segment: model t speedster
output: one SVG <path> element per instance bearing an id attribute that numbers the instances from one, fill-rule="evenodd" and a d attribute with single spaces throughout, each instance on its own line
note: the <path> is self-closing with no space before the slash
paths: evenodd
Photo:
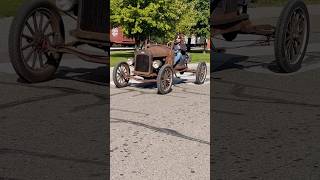
<path id="1" fill-rule="evenodd" d="M 191 60 L 190 54 L 185 54 L 184 58 L 180 60 L 178 64 L 174 64 L 174 59 L 175 53 L 173 49 L 173 42 L 170 42 L 166 45 L 146 45 L 141 49 L 135 52 L 134 59 L 128 59 L 128 62 L 121 62 L 117 65 L 115 67 L 113 71 L 113 80 L 117 88 L 121 88 L 126 87 L 131 79 L 146 83 L 147 82 L 156 82 L 159 95 L 160 94 L 167 94 L 172 90 L 173 80 L 174 75 L 177 76 L 176 73 L 182 74 L 186 72 L 190 72 L 195 74 L 196 76 L 195 84 L 202 84 L 205 82 L 207 73 L 207 66 L 205 62 L 199 63 L 196 70 L 188 68 L 188 64 Z M 133 72 L 130 70 L 133 69 Z"/>
<path id="2" fill-rule="evenodd" d="M 248 0 L 211 0 L 211 34 L 212 38 L 221 34 L 226 41 L 232 41 L 236 38 L 238 34 L 248 34 L 261 35 L 266 37 L 265 41 L 257 43 L 258 44 L 270 45 L 270 41 L 274 41 L 275 60 L 280 70 L 286 73 L 294 72 L 300 69 L 304 58 L 308 43 L 310 27 L 309 16 L 307 8 L 305 4 L 302 0 L 292 0 L 288 1 L 281 13 L 276 26 L 268 25 L 270 24 L 262 25 L 255 25 L 251 23 L 247 10 L 248 10 Z M 213 38 L 211 42 L 214 42 Z"/>
<path id="3" fill-rule="evenodd" d="M 28 82 L 38 82 L 47 80 L 52 78 L 58 67 L 63 54 L 68 53 L 73 54 L 87 61 L 98 63 L 107 64 L 109 56 L 109 24 L 108 20 L 109 4 L 109 0 L 27 0 L 20 8 L 12 23 L 9 38 L 9 52 L 11 61 L 15 70 L 20 77 Z M 70 42 L 65 42 L 65 33 L 63 15 L 71 17 L 77 23 L 72 31 L 70 31 L 71 36 L 75 39 Z M 77 47 L 85 44 L 104 50 L 105 54 L 99 54 L 82 50 Z"/>

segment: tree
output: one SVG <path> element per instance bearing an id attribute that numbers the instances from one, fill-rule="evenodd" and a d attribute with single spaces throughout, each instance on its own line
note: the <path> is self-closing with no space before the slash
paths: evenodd
<path id="1" fill-rule="evenodd" d="M 209 22 L 210 14 L 210 2 L 207 0 L 196 0 L 195 5 L 195 11 L 197 12 L 195 16 L 196 22 L 195 26 L 192 27 L 193 31 L 193 34 L 197 36 L 198 37 L 208 38 L 210 35 L 210 26 Z M 204 53 L 205 51 L 206 45 L 206 41 L 204 44 Z"/>
<path id="2" fill-rule="evenodd" d="M 111 0 L 111 24 L 114 26 L 121 26 L 126 36 L 135 38 L 137 46 L 142 41 L 148 39 L 153 36 L 160 37 L 167 40 L 172 38 L 178 32 L 182 32 L 186 34 L 190 34 L 192 27 L 196 25 L 196 18 L 195 20 L 196 13 L 194 9 L 195 5 L 194 1 L 182 0 Z"/>

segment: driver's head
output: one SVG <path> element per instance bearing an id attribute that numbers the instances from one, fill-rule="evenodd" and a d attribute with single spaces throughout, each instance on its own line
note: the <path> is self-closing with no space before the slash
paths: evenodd
<path id="1" fill-rule="evenodd" d="M 180 33 L 178 33 L 176 37 L 176 42 L 179 43 L 183 40 L 183 35 Z"/>
<path id="2" fill-rule="evenodd" d="M 181 41 L 181 40 L 178 36 L 176 39 L 177 44 L 178 43 L 182 42 Z"/>

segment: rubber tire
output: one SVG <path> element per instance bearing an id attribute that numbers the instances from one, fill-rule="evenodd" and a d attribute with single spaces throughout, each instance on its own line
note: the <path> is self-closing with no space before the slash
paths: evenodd
<path id="1" fill-rule="evenodd" d="M 23 5 L 19 9 L 16 16 L 12 22 L 10 29 L 9 40 L 9 45 L 8 43 L 9 51 L 9 56 L 12 64 L 15 70 L 19 77 L 27 82 L 32 83 L 40 82 L 48 80 L 52 78 L 56 71 L 60 63 L 62 57 L 61 53 L 55 55 L 57 56 L 48 60 L 48 66 L 44 69 L 39 70 L 35 71 L 28 67 L 23 61 L 22 55 L 20 49 L 20 36 L 22 29 L 23 31 L 25 21 L 29 14 L 34 10 L 38 8 L 45 8 L 49 10 L 56 19 L 59 28 L 60 34 L 59 41 L 58 43 L 64 44 L 65 40 L 65 35 L 64 26 L 60 13 L 59 15 L 59 10 L 55 6 L 55 5 L 45 0 L 33 0 L 29 1 L 25 1 Z"/>
<path id="2" fill-rule="evenodd" d="M 287 73 L 291 73 L 297 71 L 301 68 L 301 65 L 305 55 L 308 44 L 309 39 L 310 25 L 309 15 L 308 10 L 305 4 L 302 0 L 290 0 L 286 5 L 283 10 L 277 23 L 277 25 L 275 35 L 275 42 L 274 46 L 275 56 L 276 62 L 281 72 Z M 298 7 L 304 10 L 305 12 L 307 23 L 307 28 L 306 43 L 301 52 L 301 55 L 298 61 L 294 64 L 290 64 L 285 56 L 285 50 L 286 48 L 284 44 L 285 41 L 284 37 L 285 31 L 283 31 L 287 26 L 289 21 L 290 15 L 294 9 L 298 8 Z"/>
<path id="3" fill-rule="evenodd" d="M 231 32 L 223 34 L 222 33 L 223 38 L 227 41 L 232 41 L 237 37 L 238 33 L 239 32 Z"/>
<path id="4" fill-rule="evenodd" d="M 199 85 L 204 83 L 206 79 L 207 71 L 207 66 L 205 62 L 202 62 L 198 64 L 196 72 L 196 79 L 194 83 Z M 202 80 L 199 79 L 199 75 L 201 68 L 201 67 L 203 64 L 206 68 L 206 73 L 204 79 Z"/>
<path id="5" fill-rule="evenodd" d="M 162 66 L 158 74 L 157 78 L 157 82 L 158 94 L 162 94 L 163 95 L 167 94 L 172 91 L 173 77 L 174 73 L 172 68 L 171 65 L 167 64 L 163 66 Z M 161 77 L 162 77 L 165 70 L 166 69 L 169 68 L 170 68 L 172 72 L 172 77 L 171 75 L 172 81 L 170 88 L 166 91 L 161 87 Z"/>
<path id="6" fill-rule="evenodd" d="M 120 84 L 117 79 L 116 77 L 117 73 L 117 69 L 121 66 L 124 65 L 126 66 L 130 76 L 130 68 L 128 64 L 129 63 L 123 62 L 118 63 L 114 68 L 113 71 L 113 81 L 116 87 L 119 88 L 123 88 L 128 86 L 129 80 L 129 79 L 127 80 L 125 84 Z"/>

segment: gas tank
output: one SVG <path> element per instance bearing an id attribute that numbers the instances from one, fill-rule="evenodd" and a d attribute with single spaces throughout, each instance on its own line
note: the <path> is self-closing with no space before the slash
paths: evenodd
<path id="1" fill-rule="evenodd" d="M 147 47 L 142 50 L 149 53 L 148 54 L 152 55 L 153 58 L 158 58 L 162 57 L 164 58 L 172 55 L 173 54 L 173 50 L 170 50 L 172 49 L 164 45 L 147 45 Z"/>

